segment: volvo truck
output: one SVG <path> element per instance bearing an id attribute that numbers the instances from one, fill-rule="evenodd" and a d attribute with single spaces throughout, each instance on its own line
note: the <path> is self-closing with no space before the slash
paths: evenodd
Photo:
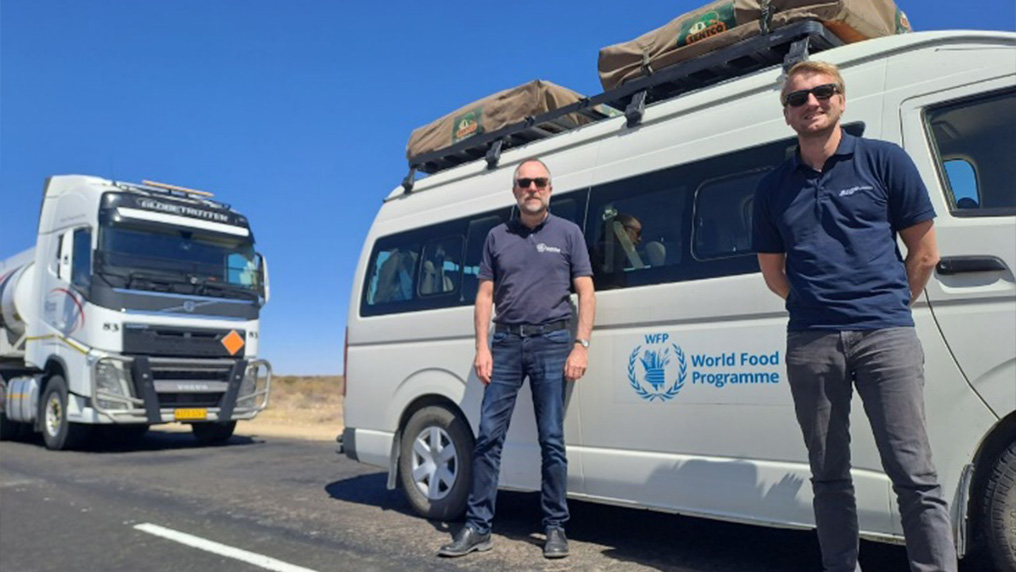
<path id="1" fill-rule="evenodd" d="M 35 246 L 0 263 L 0 436 L 10 439 L 41 431 L 46 447 L 57 450 L 81 446 L 99 434 L 142 435 L 153 425 L 180 422 L 189 424 L 196 439 L 206 443 L 226 441 L 233 433 L 237 420 L 252 419 L 267 406 L 271 381 L 271 364 L 258 358 L 259 312 L 270 296 L 265 260 L 255 249 L 254 236 L 246 217 L 205 192 L 147 181 L 137 184 L 79 175 L 51 176 L 45 183 Z"/>

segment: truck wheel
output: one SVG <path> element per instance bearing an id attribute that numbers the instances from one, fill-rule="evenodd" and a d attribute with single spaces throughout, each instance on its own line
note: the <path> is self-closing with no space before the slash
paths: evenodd
<path id="1" fill-rule="evenodd" d="M 227 440 L 232 436 L 236 426 L 236 421 L 224 423 L 216 423 L 212 422 L 196 423 L 192 423 L 192 431 L 194 436 L 200 443 L 205 444 L 221 443 Z"/>
<path id="2" fill-rule="evenodd" d="M 442 406 L 429 406 L 419 410 L 411 417 L 402 434 L 399 464 L 399 476 L 401 485 L 413 509 L 425 518 L 445 521 L 458 519 L 464 513 L 472 480 L 471 469 L 474 440 L 468 424 L 457 414 Z"/>
<path id="3" fill-rule="evenodd" d="M 988 552 L 997 570 L 1016 570 L 1016 442 L 1013 442 L 1000 454 L 992 470 L 986 487 L 983 508 L 982 531 L 987 542 Z"/>
<path id="4" fill-rule="evenodd" d="M 55 375 L 50 378 L 45 390 L 40 406 L 40 416 L 43 436 L 46 447 L 52 450 L 60 450 L 71 449 L 79 446 L 85 442 L 91 433 L 91 426 L 69 422 L 67 418 L 67 407 L 69 395 L 66 383 L 63 377 L 59 375 Z"/>

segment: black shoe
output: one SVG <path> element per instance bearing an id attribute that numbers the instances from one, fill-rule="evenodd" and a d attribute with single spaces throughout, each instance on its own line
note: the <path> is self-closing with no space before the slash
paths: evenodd
<path id="1" fill-rule="evenodd" d="M 478 551 L 482 552 L 491 550 L 492 544 L 490 537 L 490 533 L 482 534 L 478 533 L 469 526 L 465 526 L 461 530 L 454 538 L 452 543 L 442 546 L 438 553 L 439 556 L 450 557 L 457 557 L 462 556 L 474 551 Z"/>
<path id="2" fill-rule="evenodd" d="M 543 552 L 545 558 L 554 559 L 567 557 L 569 554 L 568 542 L 563 529 L 559 528 L 551 528 L 547 530 L 547 537 Z"/>

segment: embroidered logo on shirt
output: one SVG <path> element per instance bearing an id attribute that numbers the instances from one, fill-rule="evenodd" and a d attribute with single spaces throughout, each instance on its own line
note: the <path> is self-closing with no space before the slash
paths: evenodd
<path id="1" fill-rule="evenodd" d="M 841 190 L 838 194 L 838 196 L 850 196 L 857 192 L 862 191 L 866 191 L 874 189 L 872 186 L 856 186 L 847 189 Z"/>
<path id="2" fill-rule="evenodd" d="M 537 251 L 541 253 L 547 252 L 556 253 L 560 253 L 561 249 L 557 247 L 549 246 L 544 243 L 539 243 L 536 247 Z"/>

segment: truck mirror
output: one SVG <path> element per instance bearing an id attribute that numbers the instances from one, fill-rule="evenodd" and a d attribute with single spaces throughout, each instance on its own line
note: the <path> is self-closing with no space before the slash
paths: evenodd
<path id="1" fill-rule="evenodd" d="M 269 275 L 266 260 L 262 254 L 256 253 L 259 262 L 258 266 L 260 274 L 259 279 L 261 297 L 263 298 L 263 303 L 268 303 L 270 291 L 269 280 Z"/>
<path id="2" fill-rule="evenodd" d="M 72 274 L 74 231 L 69 231 L 61 236 L 58 253 L 58 259 L 57 276 L 61 281 L 70 282 Z"/>

